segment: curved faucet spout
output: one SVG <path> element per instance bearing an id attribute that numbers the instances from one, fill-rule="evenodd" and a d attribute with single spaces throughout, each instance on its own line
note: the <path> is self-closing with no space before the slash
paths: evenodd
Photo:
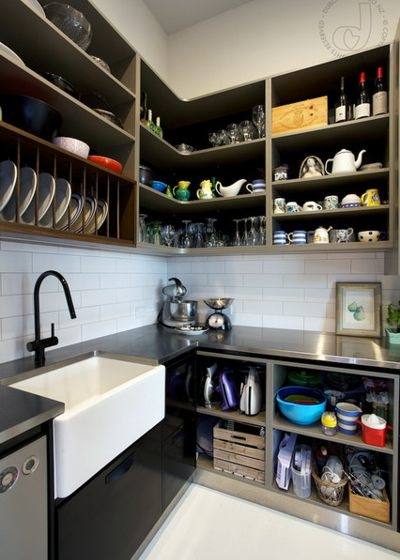
<path id="1" fill-rule="evenodd" d="M 57 278 L 62 285 L 67 303 L 71 319 L 76 319 L 76 314 L 69 286 L 65 278 L 58 272 L 53 270 L 49 270 L 42 273 L 38 278 L 35 284 L 34 291 L 34 313 L 35 335 L 35 341 L 27 343 L 27 350 L 35 352 L 35 363 L 39 366 L 43 366 L 45 362 L 45 348 L 59 344 L 58 343 L 58 339 L 54 333 L 54 324 L 51 325 L 51 338 L 41 340 L 40 313 L 40 290 L 43 280 L 49 276 L 53 276 Z"/>

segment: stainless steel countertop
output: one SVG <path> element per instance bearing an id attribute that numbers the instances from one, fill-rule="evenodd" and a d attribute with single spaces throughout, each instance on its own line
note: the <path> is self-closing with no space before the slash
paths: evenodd
<path id="1" fill-rule="evenodd" d="M 187 336 L 158 325 L 150 325 L 54 350 L 46 353 L 46 368 L 35 369 L 32 357 L 22 359 L 0 364 L 0 385 L 8 385 L 32 373 L 38 374 L 65 360 L 73 360 L 80 356 L 98 352 L 147 360 L 157 363 L 165 363 L 191 350 L 198 349 L 216 352 L 226 351 L 285 360 L 307 360 L 373 369 L 400 370 L 400 346 L 389 347 L 385 340 L 348 337 L 340 337 L 330 334 L 302 331 L 234 326 L 231 332 L 210 331 L 202 336 Z M 18 397 L 14 394 L 20 392 L 10 388 L 0 387 L 0 443 L 15 435 L 50 419 L 63 412 L 63 404 L 24 393 Z"/>

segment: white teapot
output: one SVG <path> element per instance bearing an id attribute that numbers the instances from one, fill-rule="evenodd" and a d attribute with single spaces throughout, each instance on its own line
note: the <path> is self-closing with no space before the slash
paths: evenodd
<path id="1" fill-rule="evenodd" d="M 355 172 L 361 166 L 362 162 L 363 155 L 367 150 L 361 150 L 358 155 L 357 160 L 351 151 L 346 149 L 342 149 L 332 158 L 328 159 L 325 164 L 325 172 L 328 174 L 333 174 L 348 173 Z M 332 170 L 328 172 L 328 164 L 332 161 Z"/>

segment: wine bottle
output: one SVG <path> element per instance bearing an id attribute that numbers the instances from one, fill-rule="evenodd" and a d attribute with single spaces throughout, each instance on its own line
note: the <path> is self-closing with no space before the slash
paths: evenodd
<path id="1" fill-rule="evenodd" d="M 373 105 L 373 116 L 387 113 L 388 109 L 388 97 L 383 77 L 383 68 L 378 66 L 375 82 L 375 86 L 372 105 Z"/>
<path id="2" fill-rule="evenodd" d="M 369 117 L 371 113 L 371 104 L 369 95 L 366 86 L 366 72 L 361 72 L 359 76 L 359 93 L 356 101 L 354 118 L 357 119 Z"/>
<path id="3" fill-rule="evenodd" d="M 160 121 L 160 117 L 158 116 L 157 115 L 156 122 L 156 130 L 155 128 L 156 134 L 162 138 L 163 138 L 163 131 L 161 127 Z"/>
<path id="4" fill-rule="evenodd" d="M 346 121 L 348 117 L 348 103 L 347 96 L 345 90 L 344 78 L 342 75 L 341 80 L 340 91 L 335 107 L 335 123 L 339 122 Z"/>

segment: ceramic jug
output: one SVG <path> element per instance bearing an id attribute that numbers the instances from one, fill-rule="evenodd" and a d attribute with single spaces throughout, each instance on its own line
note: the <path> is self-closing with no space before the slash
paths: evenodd
<path id="1" fill-rule="evenodd" d="M 362 162 L 363 155 L 367 150 L 361 150 L 358 155 L 357 160 L 351 151 L 346 149 L 342 149 L 332 158 L 328 159 L 325 164 L 325 170 L 327 174 L 335 174 L 355 172 L 361 166 Z M 328 172 L 328 166 L 332 161 L 332 170 Z"/>
<path id="2" fill-rule="evenodd" d="M 361 202 L 363 206 L 371 207 L 376 206 L 380 206 L 381 203 L 378 189 L 374 188 L 370 188 L 372 189 L 367 189 L 367 190 L 361 197 Z"/>
<path id="3" fill-rule="evenodd" d="M 179 181 L 177 185 L 173 187 L 173 194 L 176 199 L 183 201 L 188 201 L 190 198 L 190 194 L 189 187 L 191 183 L 188 181 Z"/>
<path id="4" fill-rule="evenodd" d="M 320 227 L 315 230 L 313 239 L 313 243 L 318 244 L 329 243 L 329 231 L 333 228 L 331 227 L 327 228 L 327 229 L 323 227 Z"/>
<path id="5" fill-rule="evenodd" d="M 223 197 L 236 196 L 240 191 L 243 185 L 246 181 L 246 179 L 239 179 L 239 180 L 228 186 L 222 186 L 221 182 L 218 181 L 215 186 L 216 191 Z"/>
<path id="6" fill-rule="evenodd" d="M 212 184 L 211 180 L 204 180 L 200 183 L 200 187 L 197 191 L 197 195 L 198 199 L 210 199 L 215 198 L 215 196 L 212 189 Z"/>

